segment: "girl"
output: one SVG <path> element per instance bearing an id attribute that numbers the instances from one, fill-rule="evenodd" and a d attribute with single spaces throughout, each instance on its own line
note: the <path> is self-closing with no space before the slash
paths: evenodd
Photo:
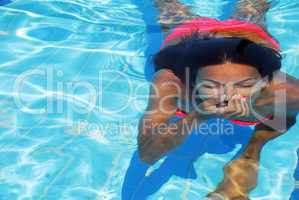
<path id="1" fill-rule="evenodd" d="M 228 119 L 233 123 L 244 125 L 255 125 L 254 132 L 247 146 L 241 156 L 226 165 L 224 171 L 224 179 L 215 190 L 208 195 L 208 199 L 248 199 L 248 193 L 257 185 L 257 175 L 260 153 L 265 143 L 286 132 L 295 122 L 295 118 L 299 108 L 299 84 L 298 80 L 279 71 L 281 64 L 279 44 L 266 30 L 265 15 L 271 5 L 266 1 L 242 0 L 237 3 L 236 11 L 229 20 L 224 21 L 196 16 L 189 11 L 187 7 L 174 0 L 155 0 L 156 5 L 160 13 L 159 20 L 165 35 L 165 40 L 161 49 L 154 57 L 154 62 L 156 73 L 151 87 L 150 96 L 147 108 L 139 124 L 138 147 L 140 158 L 147 163 L 151 164 L 182 143 L 195 126 L 215 117 L 220 117 Z M 179 120 L 172 123 L 169 119 L 175 116 L 181 116 Z M 279 91 L 285 91 L 285 101 Z"/>

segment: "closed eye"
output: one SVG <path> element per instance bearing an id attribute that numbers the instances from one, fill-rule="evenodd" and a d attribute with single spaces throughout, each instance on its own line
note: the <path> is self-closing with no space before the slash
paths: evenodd
<path id="1" fill-rule="evenodd" d="M 204 88 L 212 89 L 218 86 L 212 85 L 203 85 Z"/>
<path id="2" fill-rule="evenodd" d="M 236 84 L 237 86 L 246 88 L 253 87 L 257 82 L 257 80 L 255 79 L 248 79 L 250 80 L 245 80 L 240 82 Z"/>
<path id="3" fill-rule="evenodd" d="M 243 87 L 247 88 L 252 87 L 255 85 L 253 84 L 241 84 L 237 86 L 242 87 Z"/>

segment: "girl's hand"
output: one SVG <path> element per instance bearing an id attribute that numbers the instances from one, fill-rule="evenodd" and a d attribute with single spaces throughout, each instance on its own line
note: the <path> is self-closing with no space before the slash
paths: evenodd
<path id="1" fill-rule="evenodd" d="M 246 98 L 245 97 L 241 97 L 241 95 L 235 95 L 228 101 L 228 105 L 225 107 L 221 107 L 216 109 L 216 112 L 218 115 L 228 119 L 237 119 L 245 117 L 248 117 L 250 113 L 250 109 Z"/>
<path id="2" fill-rule="evenodd" d="M 208 99 L 203 101 L 196 109 L 200 114 L 205 115 L 219 117 L 221 117 L 229 119 L 238 119 L 248 117 L 250 113 L 250 111 L 247 99 L 238 95 L 234 95 L 228 102 L 226 106 L 223 106 L 219 107 L 219 101 L 214 99 Z"/>

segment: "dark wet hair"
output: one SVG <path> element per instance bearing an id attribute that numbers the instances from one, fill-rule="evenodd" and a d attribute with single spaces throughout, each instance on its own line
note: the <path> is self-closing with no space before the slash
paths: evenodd
<path id="1" fill-rule="evenodd" d="M 162 69 L 171 69 L 184 83 L 186 80 L 186 69 L 189 68 L 190 72 L 190 79 L 191 85 L 195 83 L 197 72 L 200 67 L 204 67 L 210 65 L 222 64 L 228 61 L 233 63 L 244 64 L 252 66 L 258 70 L 262 77 L 268 76 L 271 80 L 273 72 L 281 68 L 281 55 L 276 51 L 270 48 L 264 47 L 246 39 L 238 38 L 209 38 L 199 37 L 195 34 L 184 39 L 177 44 L 165 47 L 156 54 L 154 56 L 154 60 L 155 71 Z"/>

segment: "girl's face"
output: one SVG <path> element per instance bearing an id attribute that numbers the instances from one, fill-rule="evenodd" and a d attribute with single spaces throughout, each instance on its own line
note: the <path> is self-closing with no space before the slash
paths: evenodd
<path id="1" fill-rule="evenodd" d="M 262 78 L 260 74 L 257 69 L 251 66 L 243 64 L 239 64 L 227 62 L 223 64 L 206 66 L 199 69 L 196 80 L 196 90 L 201 99 L 217 99 L 222 102 L 224 96 L 228 101 L 234 95 L 238 94 L 244 97 L 248 97 L 252 95 L 256 88 L 261 82 Z"/>

